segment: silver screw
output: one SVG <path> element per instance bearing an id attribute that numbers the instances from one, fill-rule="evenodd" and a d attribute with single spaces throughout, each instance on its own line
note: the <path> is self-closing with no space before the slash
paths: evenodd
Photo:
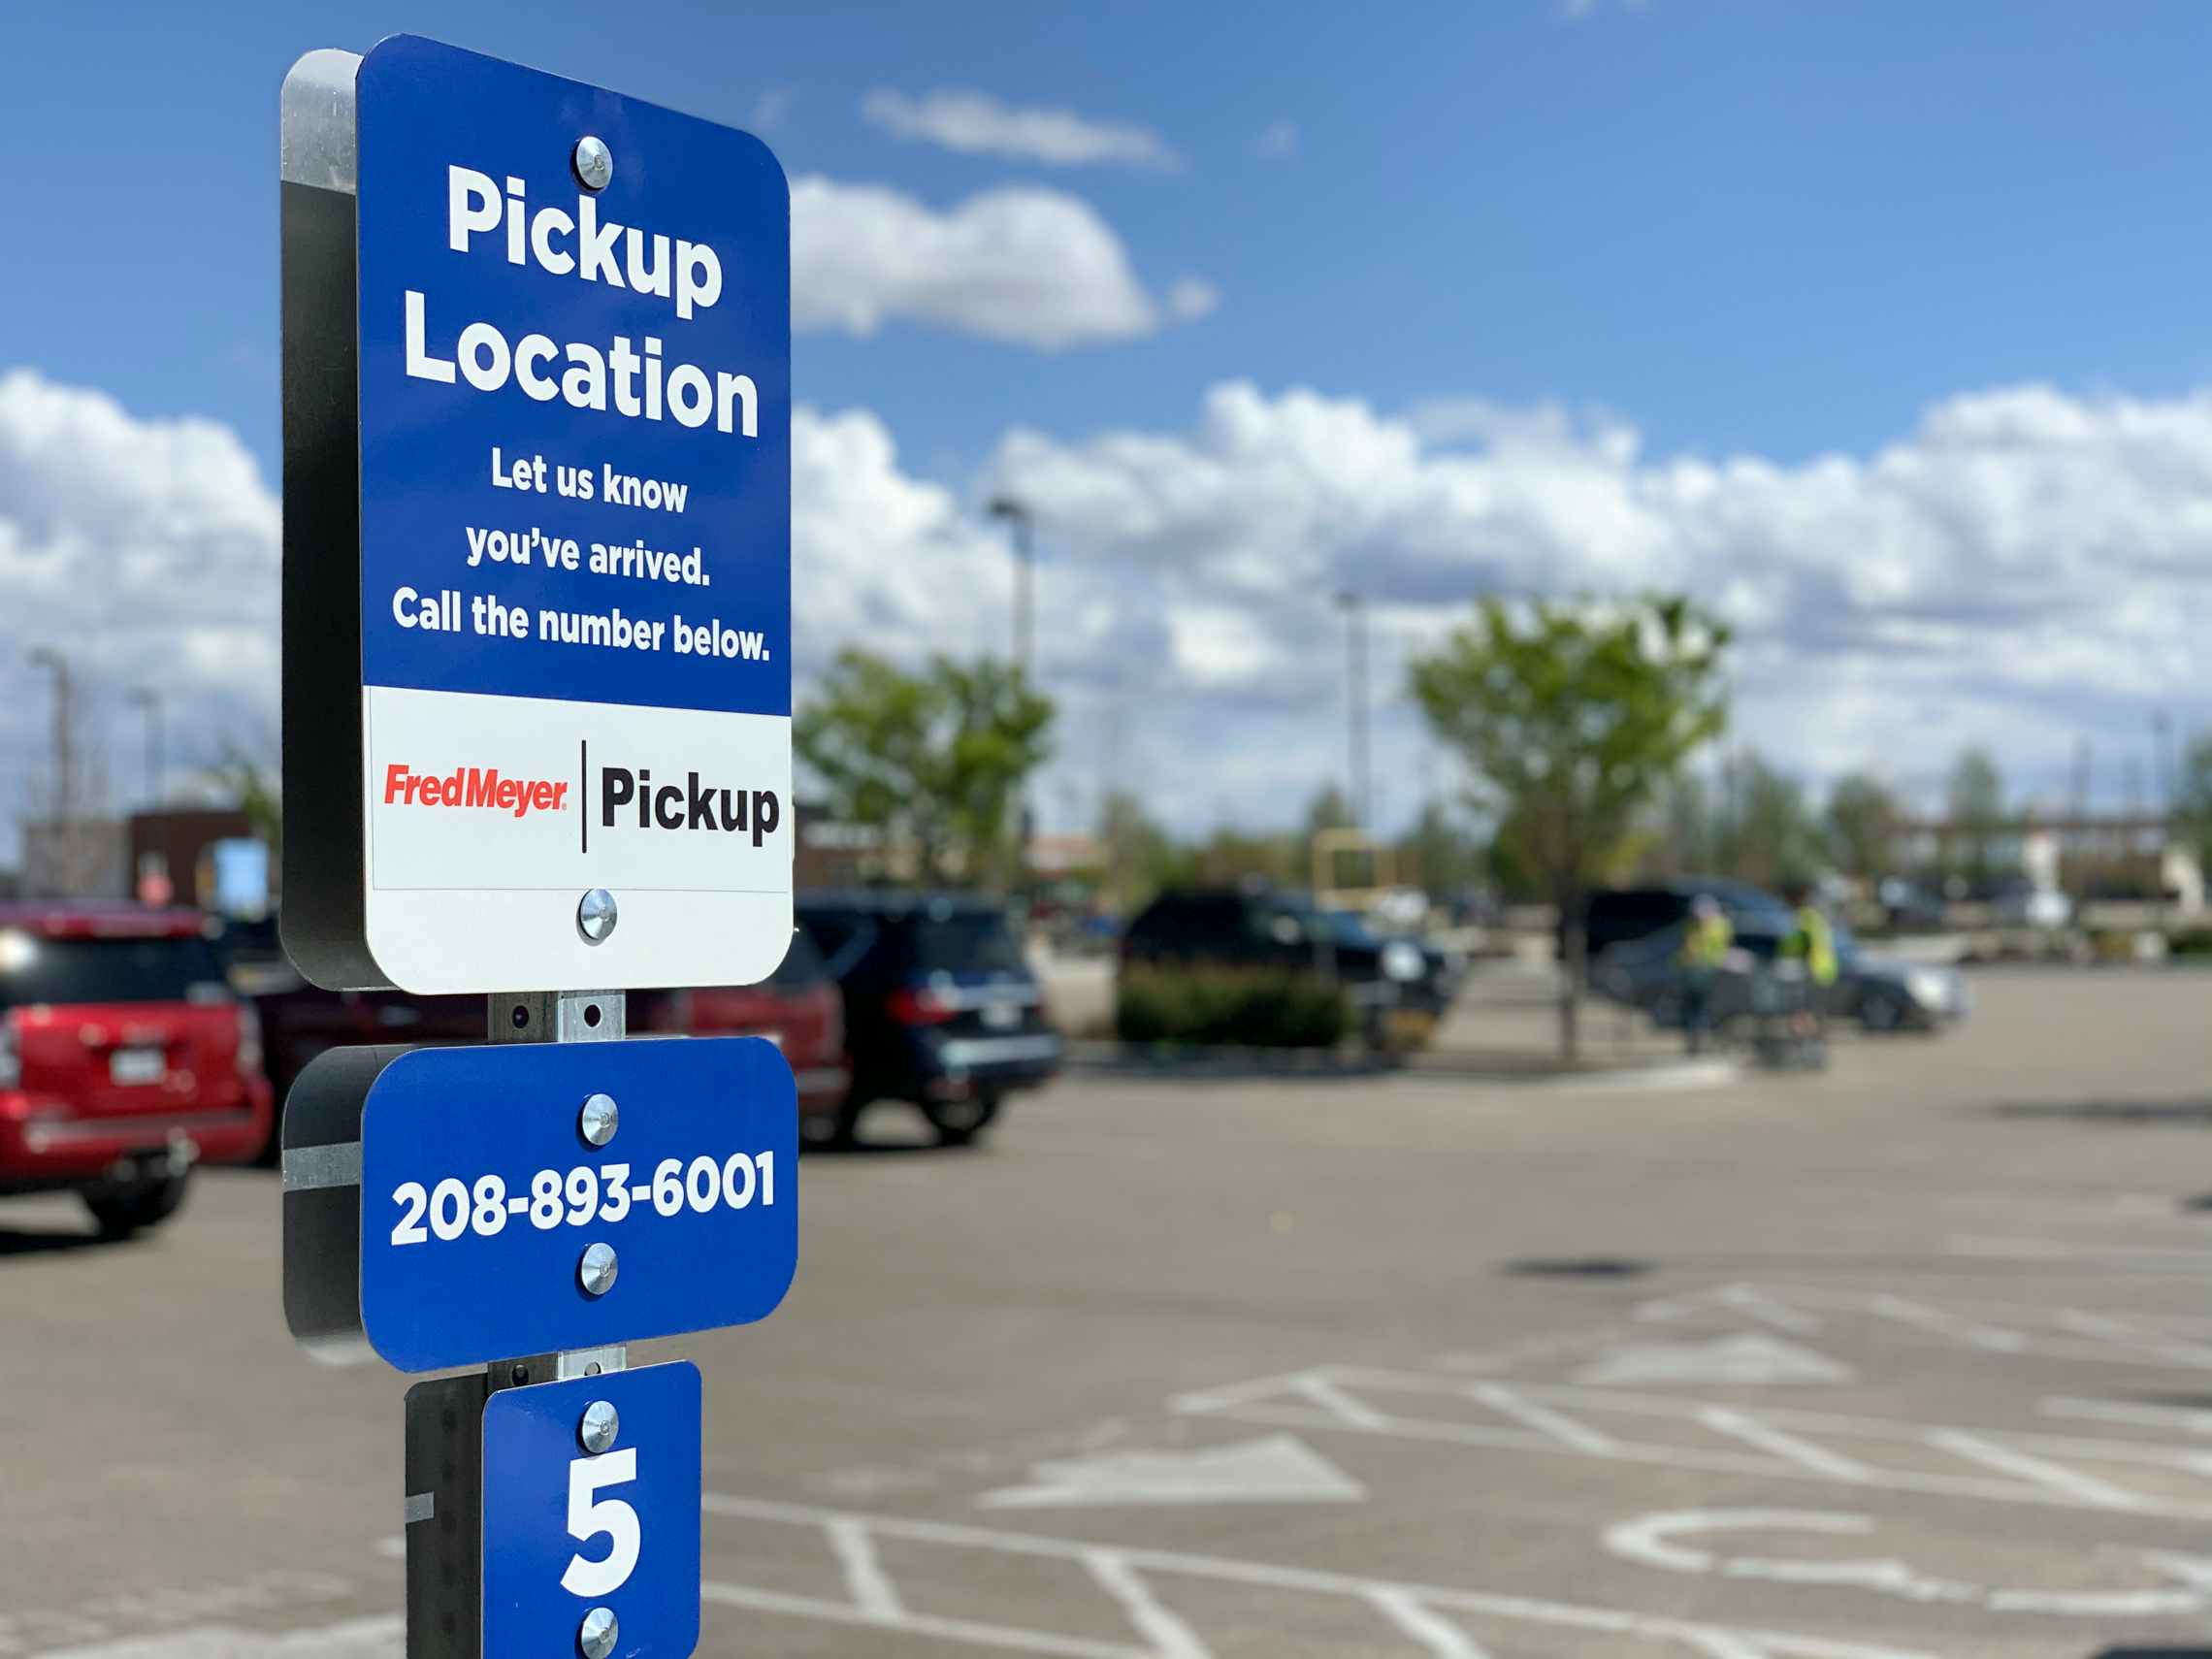
<path id="1" fill-rule="evenodd" d="M 580 1259 L 578 1273 L 579 1285 L 587 1295 L 595 1298 L 602 1296 L 613 1287 L 618 1272 L 616 1252 L 604 1242 L 595 1242 L 587 1247 Z"/>
<path id="2" fill-rule="evenodd" d="M 619 1434 L 619 1414 L 609 1401 L 596 1400 L 587 1406 L 582 1415 L 579 1428 L 579 1441 L 585 1451 L 596 1455 L 605 1452 L 612 1448 Z"/>
<path id="3" fill-rule="evenodd" d="M 579 1628 L 578 1644 L 585 1659 L 608 1659 L 615 1649 L 619 1637 L 619 1624 L 611 1609 L 600 1606 L 586 1613 Z"/>
<path id="4" fill-rule="evenodd" d="M 583 1138 L 593 1147 L 604 1147 L 612 1140 L 619 1126 L 619 1109 L 613 1098 L 603 1092 L 594 1092 L 584 1101 L 579 1118 L 579 1130 Z"/>
<path id="5" fill-rule="evenodd" d="M 604 889 L 595 888 L 585 893 L 579 901 L 576 914 L 578 930 L 586 942 L 595 945 L 604 941 L 615 928 L 618 919 L 618 909 L 613 895 Z"/>
<path id="6" fill-rule="evenodd" d="M 585 136 L 576 143 L 572 157 L 572 164 L 578 179 L 586 188 L 596 192 L 604 188 L 610 180 L 613 169 L 611 152 L 602 141 L 595 136 Z"/>

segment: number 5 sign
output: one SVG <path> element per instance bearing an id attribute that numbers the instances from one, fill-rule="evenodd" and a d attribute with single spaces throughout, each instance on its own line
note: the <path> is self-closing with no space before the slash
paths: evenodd
<path id="1" fill-rule="evenodd" d="M 495 1392 L 485 1404 L 483 1422 L 483 1652 L 487 1659 L 517 1655 L 583 1655 L 585 1659 L 689 1659 L 699 1640 L 700 1564 L 701 1386 L 696 1365 L 675 1363 Z"/>

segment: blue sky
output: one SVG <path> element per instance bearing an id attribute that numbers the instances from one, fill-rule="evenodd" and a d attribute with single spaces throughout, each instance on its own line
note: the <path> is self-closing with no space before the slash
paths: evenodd
<path id="1" fill-rule="evenodd" d="M 1051 350 L 895 294 L 871 333 L 819 318 L 795 341 L 795 390 L 814 415 L 822 490 L 875 489 L 825 514 L 857 523 L 894 500 L 917 528 L 895 558 L 982 573 L 995 555 L 972 509 L 989 488 L 1018 483 L 1048 508 L 1047 647 L 1070 711 L 1058 813 L 1080 819 L 1106 752 L 1133 721 L 1122 686 L 1155 677 L 1252 766 L 1180 807 L 1186 821 L 1236 815 L 1253 792 L 1277 792 L 1265 818 L 1334 767 L 1331 590 L 1366 582 L 1401 660 L 1476 591 L 1676 582 L 1702 590 L 1745 626 L 1746 735 L 1778 748 L 1821 712 L 1795 764 L 1811 779 L 1872 764 L 1924 793 L 1960 741 L 1996 742 L 2027 789 L 2060 778 L 2077 727 L 2111 746 L 2134 741 L 2160 707 L 2186 729 L 2210 712 L 2180 664 L 2205 546 L 2161 547 L 2144 576 L 2182 585 L 2097 620 L 2094 654 L 2065 649 L 2085 571 L 2191 515 L 2212 490 L 2212 417 L 2193 401 L 2211 376 L 2212 220 L 2199 210 L 2212 123 L 2201 76 L 2212 20 L 2196 5 L 2003 4 L 1813 6 L 1760 0 L 1520 0 L 1273 11 L 1171 5 L 286 5 L 20 7 L 0 64 L 9 203 L 0 277 L 0 370 L 32 370 L 46 391 L 114 399 L 135 443 L 180 416 L 216 422 L 276 486 L 276 86 L 298 52 L 412 29 L 764 132 L 795 179 L 825 180 L 820 235 L 833 241 L 855 186 L 879 187 L 931 221 L 1006 187 L 1044 192 L 1088 222 L 1146 321 Z M 1138 131 L 1175 165 L 1068 164 L 898 136 L 862 109 L 869 94 L 945 91 Z M 815 646 L 879 630 L 964 644 L 966 624 L 905 593 L 845 592 L 892 555 L 803 530 L 799 557 L 840 573 Z M 24 544 L 56 515 L 0 456 L 0 532 L 15 489 Z M 1384 767 L 1420 771 L 1419 735 L 1403 704 L 1384 710 Z M 2208 442 L 2179 470 L 2159 423 L 2200 415 Z M 2027 504 L 2060 497 L 2086 516 L 2019 539 Z M 1159 602 L 1142 616 L 1114 597 L 1157 573 Z M 1219 492 L 1180 530 L 1159 521 L 1197 488 Z M 228 719 L 253 699 L 237 685 L 208 693 Z M 230 537 L 261 507 L 211 508 Z M 1174 315 L 1178 282 L 1213 300 Z M 1120 439 L 1169 446 L 1134 461 Z"/>
<path id="2" fill-rule="evenodd" d="M 867 341 L 802 335 L 797 380 L 813 403 L 877 408 L 926 465 L 972 464 L 1012 421 L 1061 433 L 1185 419 L 1205 385 L 1231 375 L 1357 393 L 1388 407 L 1448 396 L 1602 405 L 1636 419 L 1659 450 L 1755 450 L 1783 459 L 1876 444 L 1952 390 L 2023 380 L 2167 393 L 2204 378 L 2212 220 L 2198 211 L 2209 126 L 2200 72 L 2212 21 L 2192 5 L 2127 7 L 2128 27 L 2081 4 L 1815 7 L 1748 0 L 1610 0 L 1575 21 L 1552 0 L 1316 10 L 1262 29 L 1233 9 L 1177 5 L 315 6 L 311 5 L 22 7 L 12 14 L 0 92 L 10 113 L 11 255 L 0 267 L 0 359 L 112 391 L 137 411 L 208 413 L 235 425 L 266 465 L 275 462 L 274 87 L 297 51 L 411 28 L 744 125 L 771 93 L 785 105 L 768 135 L 791 172 L 888 181 L 936 204 L 1017 178 L 1078 189 L 1121 235 L 1153 286 L 1191 273 L 1219 286 L 1223 303 L 1200 327 L 1053 356 L 899 324 Z M 1026 166 L 897 140 L 858 117 L 867 91 L 944 86 L 1150 126 L 1186 159 L 1180 173 Z M 1286 164 L 1252 155 L 1254 138 L 1279 120 L 1294 123 L 1298 154 Z"/>

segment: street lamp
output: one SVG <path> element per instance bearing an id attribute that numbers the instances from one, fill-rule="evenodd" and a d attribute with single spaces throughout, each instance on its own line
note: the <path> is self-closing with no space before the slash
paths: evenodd
<path id="1" fill-rule="evenodd" d="M 1367 830 L 1371 801 L 1367 693 L 1367 648 L 1366 608 L 1363 597 L 1347 589 L 1336 594 L 1335 604 L 1346 613 L 1348 639 L 1347 694 L 1350 733 L 1350 806 L 1355 830 Z"/>
<path id="2" fill-rule="evenodd" d="M 67 822 L 77 810 L 71 677 L 67 660 L 58 649 L 39 645 L 28 654 L 32 666 L 49 670 L 53 680 L 53 704 L 51 739 L 54 796 L 51 814 L 56 823 Z"/>
<path id="3" fill-rule="evenodd" d="M 163 739 L 162 700 L 159 691 L 145 687 L 134 687 L 126 695 L 126 702 L 144 709 L 146 717 L 146 791 L 148 807 L 159 808 L 164 798 L 165 772 Z"/>
<path id="4" fill-rule="evenodd" d="M 1016 564 L 1016 582 L 1014 607 L 1014 662 L 1026 680 L 1034 675 L 1033 649 L 1034 514 L 1027 504 L 1015 497 L 999 496 L 988 503 L 988 511 L 992 518 L 1006 520 L 1010 525 Z"/>
<path id="5" fill-rule="evenodd" d="M 1025 689 L 1033 689 L 1034 669 L 1033 653 L 1034 513 L 1025 501 L 1004 494 L 990 500 L 987 510 L 992 517 L 1009 522 L 1016 564 L 1014 613 L 1014 661 Z M 1035 826 L 1027 777 L 1024 777 L 1019 811 L 1019 841 L 1016 863 L 1017 881 L 1025 873 Z"/>

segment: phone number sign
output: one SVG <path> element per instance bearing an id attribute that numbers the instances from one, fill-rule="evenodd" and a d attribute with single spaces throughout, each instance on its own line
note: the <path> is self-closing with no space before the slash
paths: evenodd
<path id="1" fill-rule="evenodd" d="M 483 1418 L 482 1652 L 488 1655 L 596 1653 L 609 1659 L 684 1659 L 696 1649 L 699 1621 L 702 1382 L 696 1365 L 674 1363 L 495 1392 L 486 1402 Z"/>
<path id="2" fill-rule="evenodd" d="M 676 1039 L 427 1049 L 402 1056 L 378 1075 L 363 1107 L 360 1302 L 363 1330 L 380 1357 L 408 1373 L 470 1365 L 506 1356 L 631 1342 L 760 1320 L 780 1303 L 797 1270 L 797 1108 L 793 1075 L 776 1045 L 760 1038 Z"/>

